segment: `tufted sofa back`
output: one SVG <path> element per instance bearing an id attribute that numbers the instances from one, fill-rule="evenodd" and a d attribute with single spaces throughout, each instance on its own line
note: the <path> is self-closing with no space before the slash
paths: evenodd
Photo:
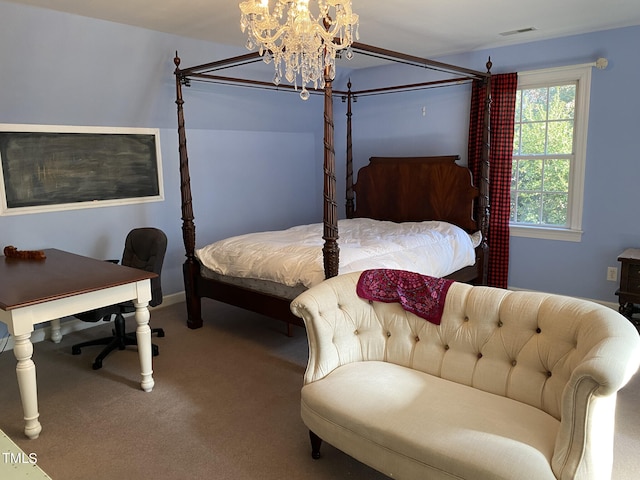
<path id="1" fill-rule="evenodd" d="M 604 306 L 578 299 L 534 292 L 517 292 L 454 282 L 448 292 L 440 325 L 436 325 L 403 310 L 400 305 L 366 301 L 356 296 L 356 286 L 359 276 L 358 272 L 332 278 L 298 296 L 292 303 L 292 312 L 304 319 L 311 348 L 304 384 L 318 380 L 345 363 L 373 360 L 391 362 L 462 384 L 520 401 L 545 411 L 560 421 L 564 409 L 571 408 L 563 399 L 568 383 L 573 382 L 572 391 L 579 387 L 593 390 L 595 395 L 611 396 L 637 371 L 639 343 L 637 331 L 620 314 Z M 602 378 L 594 378 L 594 372 L 602 372 Z"/>

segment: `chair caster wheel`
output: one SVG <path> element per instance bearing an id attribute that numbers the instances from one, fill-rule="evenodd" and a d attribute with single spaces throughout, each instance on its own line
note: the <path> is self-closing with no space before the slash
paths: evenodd
<path id="1" fill-rule="evenodd" d="M 79 347 L 73 346 L 72 349 L 72 355 L 77 355 L 81 354 L 81 349 Z"/>
<path id="2" fill-rule="evenodd" d="M 154 356 L 158 356 L 159 354 L 159 349 L 156 345 L 152 345 L 152 355 Z"/>
<path id="3" fill-rule="evenodd" d="M 164 337 L 165 337 L 165 332 L 163 330 L 159 330 L 157 333 L 157 337 L 161 338 Z"/>
<path id="4" fill-rule="evenodd" d="M 102 368 L 102 361 L 98 360 L 97 360 L 92 364 L 92 368 L 93 370 L 97 370 L 101 368 Z"/>

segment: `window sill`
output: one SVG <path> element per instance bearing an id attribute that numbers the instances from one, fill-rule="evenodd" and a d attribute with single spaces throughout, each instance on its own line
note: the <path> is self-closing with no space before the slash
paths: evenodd
<path id="1" fill-rule="evenodd" d="M 520 226 L 510 225 L 510 236 L 517 237 L 521 237 L 541 239 L 558 240 L 576 242 L 581 242 L 582 230 L 574 230 L 570 229 L 554 228 L 531 226 Z"/>

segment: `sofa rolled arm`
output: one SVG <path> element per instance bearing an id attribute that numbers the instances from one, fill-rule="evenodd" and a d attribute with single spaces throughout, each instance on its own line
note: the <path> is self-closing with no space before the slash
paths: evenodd
<path id="1" fill-rule="evenodd" d="M 304 320 L 309 344 L 309 358 L 304 380 L 305 384 L 321 379 L 340 366 L 348 363 L 367 360 L 383 360 L 385 348 L 385 337 L 381 323 L 369 302 L 354 295 L 358 278 L 358 274 L 334 277 L 331 282 L 325 282 L 299 295 L 291 304 L 291 312 Z"/>
<path id="2" fill-rule="evenodd" d="M 640 367 L 640 337 L 630 322 L 612 322 L 607 324 L 610 330 L 601 341 L 594 343 L 573 371 L 562 395 L 561 420 L 552 461 L 552 468 L 557 478 L 562 479 L 585 478 L 609 478 L 613 460 L 613 444 L 615 421 L 615 408 L 617 392 L 625 386 Z"/>

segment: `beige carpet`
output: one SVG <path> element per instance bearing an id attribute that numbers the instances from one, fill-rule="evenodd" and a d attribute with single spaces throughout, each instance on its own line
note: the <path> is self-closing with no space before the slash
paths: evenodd
<path id="1" fill-rule="evenodd" d="M 212 301 L 204 301 L 205 326 L 197 331 L 186 328 L 184 303 L 153 311 L 152 326 L 165 328 L 166 337 L 153 340 L 160 348 L 160 356 L 154 358 L 155 389 L 149 394 L 140 390 L 137 354 L 134 349 L 110 354 L 100 371 L 92 371 L 91 364 L 100 347 L 86 348 L 79 357 L 70 355 L 71 344 L 111 332 L 108 324 L 69 335 L 58 345 L 47 341 L 36 344 L 34 356 L 38 371 L 39 403 L 43 432 L 37 440 L 24 438 L 22 414 L 15 374 L 15 359 L 12 352 L 0 354 L 0 428 L 27 453 L 36 452 L 39 466 L 55 480 L 92 479 L 180 479 L 261 479 L 382 479 L 387 478 L 327 445 L 323 445 L 323 459 L 311 460 L 308 434 L 299 417 L 299 395 L 307 354 L 306 337 L 303 329 L 295 327 L 293 339 L 286 337 L 283 323 Z M 619 396 L 615 452 L 614 480 L 636 479 L 640 464 L 640 375 Z"/>

